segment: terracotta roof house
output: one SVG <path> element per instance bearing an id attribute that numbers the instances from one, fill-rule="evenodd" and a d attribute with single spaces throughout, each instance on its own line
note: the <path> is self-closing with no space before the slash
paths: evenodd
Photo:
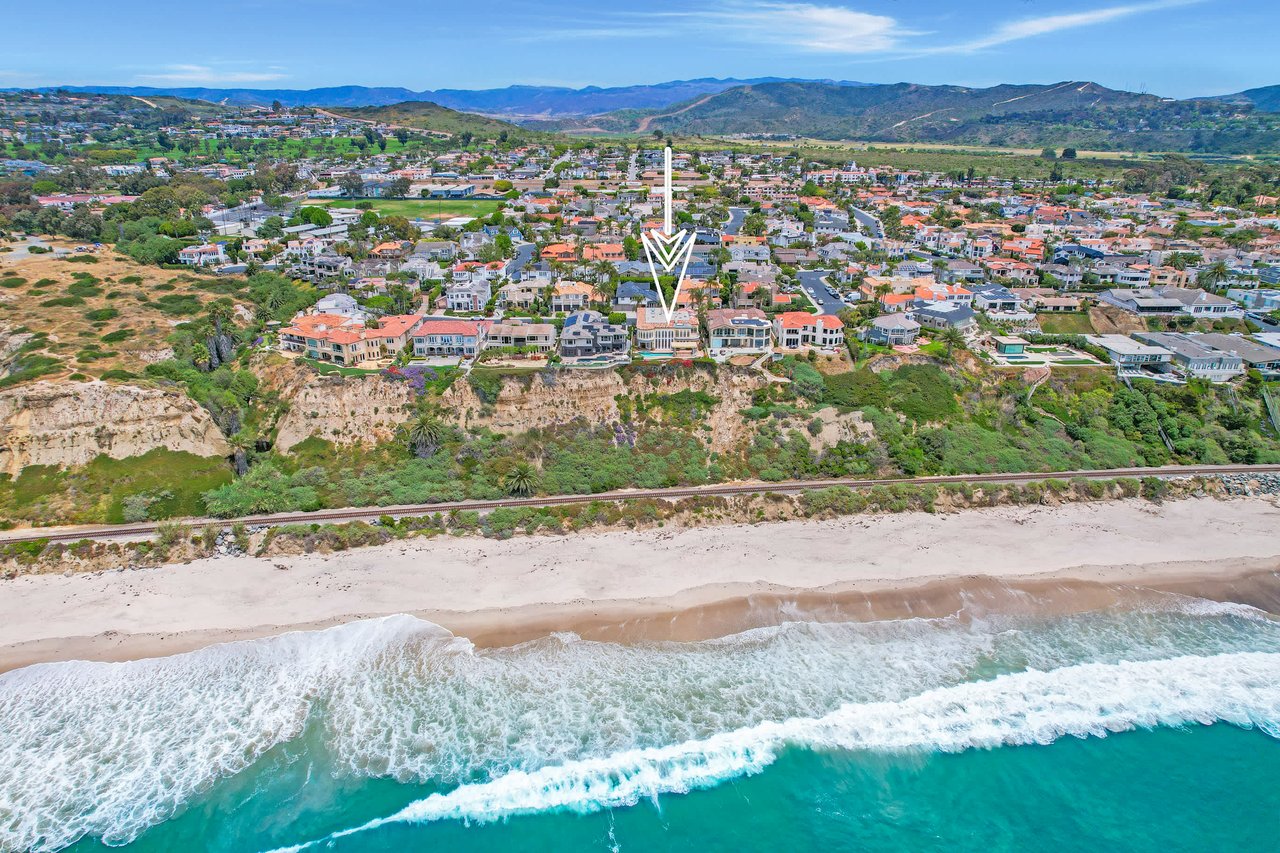
<path id="1" fill-rule="evenodd" d="M 280 335 L 281 348 L 285 351 L 299 353 L 316 360 L 347 366 L 360 366 L 392 357 L 409 345 L 412 332 L 422 320 L 421 315 L 396 315 L 378 319 L 373 326 L 354 318 L 333 314 L 313 314 L 295 318 L 291 325 L 282 329 Z"/>
<path id="2" fill-rule="evenodd" d="M 618 243 L 592 243 L 584 246 L 582 256 L 584 261 L 606 261 L 613 262 L 627 260 L 622 244 Z"/>
<path id="3" fill-rule="evenodd" d="M 540 258 L 543 260 L 566 263 L 572 262 L 578 259 L 578 252 L 577 247 L 571 244 L 563 243 L 549 244 L 540 251 Z"/>
<path id="4" fill-rule="evenodd" d="M 412 335 L 415 357 L 452 357 L 473 358 L 484 346 L 490 321 L 426 317 Z"/>

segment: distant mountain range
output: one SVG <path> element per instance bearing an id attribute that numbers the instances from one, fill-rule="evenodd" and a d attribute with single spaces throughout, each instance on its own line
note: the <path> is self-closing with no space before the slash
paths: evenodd
<path id="1" fill-rule="evenodd" d="M 278 100 L 283 106 L 351 107 L 384 106 L 413 101 L 427 101 L 457 110 L 499 116 L 542 117 L 585 116 L 627 109 L 654 109 L 744 85 L 788 81 L 794 79 L 769 77 L 744 80 L 709 78 L 607 88 L 591 86 L 580 89 L 544 86 L 522 86 L 477 90 L 448 89 L 416 91 L 397 87 L 344 86 L 309 89 L 263 89 L 176 87 L 84 86 L 46 87 L 38 91 L 64 89 L 103 94 L 114 94 L 145 97 L 170 96 L 244 106 L 268 106 Z M 846 81 L 820 81 L 832 85 L 853 87 L 871 85 Z"/>
<path id="2" fill-rule="evenodd" d="M 287 105 L 351 110 L 386 108 L 417 125 L 459 125 L 455 118 L 430 112 L 429 105 L 511 121 L 531 129 L 546 131 L 726 135 L 768 135 L 895 142 L 928 142 L 1111 150 L 1184 151 L 1227 154 L 1280 152 L 1280 86 L 1256 88 L 1234 94 L 1181 100 L 1117 90 L 1086 81 L 997 86 L 985 88 L 769 78 L 741 79 L 707 78 L 611 88 L 524 86 L 479 90 L 450 89 L 415 91 L 406 88 L 349 86 L 299 90 L 90 86 L 56 88 L 151 99 L 175 97 L 226 105 Z M 475 127 L 474 132 L 489 133 L 493 127 Z"/>
<path id="3" fill-rule="evenodd" d="M 988 88 L 919 85 L 906 83 L 851 87 L 814 82 L 782 82 L 745 85 L 653 110 L 627 110 L 584 118 L 525 124 L 562 131 L 653 132 L 716 135 L 773 135 L 902 142 L 927 142 L 1117 150 L 1174 150 L 1231 153 L 1273 152 L 1280 150 L 1280 115 L 1267 113 L 1269 90 L 1253 90 L 1238 96 L 1185 100 L 1114 90 L 1086 81 L 1069 81 L 1046 85 L 1001 85 Z"/>

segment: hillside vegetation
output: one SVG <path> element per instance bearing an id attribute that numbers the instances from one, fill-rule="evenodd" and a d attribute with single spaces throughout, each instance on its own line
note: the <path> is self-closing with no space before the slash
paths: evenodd
<path id="1" fill-rule="evenodd" d="M 361 120 L 383 123 L 393 126 L 457 136 L 470 133 L 473 137 L 485 139 L 530 137 L 540 135 L 504 121 L 474 114 L 459 112 L 428 101 L 409 101 L 385 106 L 350 108 L 334 108 L 328 111 L 334 114 Z"/>
<path id="2" fill-rule="evenodd" d="M 167 270 L 104 254 L 69 256 L 40 255 L 9 264 L 0 254 L 0 389 L 40 377 L 128 379 L 172 353 L 171 339 L 177 325 L 196 319 L 215 299 L 244 297 L 245 281 Z"/>

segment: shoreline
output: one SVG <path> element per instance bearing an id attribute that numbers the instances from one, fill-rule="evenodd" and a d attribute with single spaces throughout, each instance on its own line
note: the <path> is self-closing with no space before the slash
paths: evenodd
<path id="1" fill-rule="evenodd" d="M 948 615 L 962 609 L 998 613 L 1094 610 L 1170 593 L 1246 604 L 1280 614 L 1280 504 L 1266 498 L 1205 498 L 1155 505 L 1141 500 L 968 510 L 946 515 L 920 513 L 539 537 L 503 540 L 444 538 L 402 541 L 344 552 L 272 558 L 210 558 L 156 568 L 72 575 L 26 575 L 0 583 L 0 672 L 58 660 L 121 660 L 169 655 L 220 643 L 323 628 L 358 619 L 405 613 L 436 623 L 480 646 L 503 646 L 570 630 L 588 639 L 622 642 L 707 639 L 793 619 L 892 619 Z"/>

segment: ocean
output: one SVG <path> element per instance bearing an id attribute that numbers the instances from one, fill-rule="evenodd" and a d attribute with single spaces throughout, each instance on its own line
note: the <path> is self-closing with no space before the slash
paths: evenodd
<path id="1" fill-rule="evenodd" d="M 793 621 L 703 641 L 607 643 L 561 634 L 502 648 L 479 648 L 429 622 L 397 615 L 130 663 L 43 663 L 0 676 L 0 850 L 89 851 L 121 846 L 130 851 L 408 850 L 857 850 L 1275 850 L 1280 826 L 1280 620 L 1246 606 L 1167 595 L 1089 612 L 1013 616 L 965 610 L 947 617 L 860 622 Z"/>

